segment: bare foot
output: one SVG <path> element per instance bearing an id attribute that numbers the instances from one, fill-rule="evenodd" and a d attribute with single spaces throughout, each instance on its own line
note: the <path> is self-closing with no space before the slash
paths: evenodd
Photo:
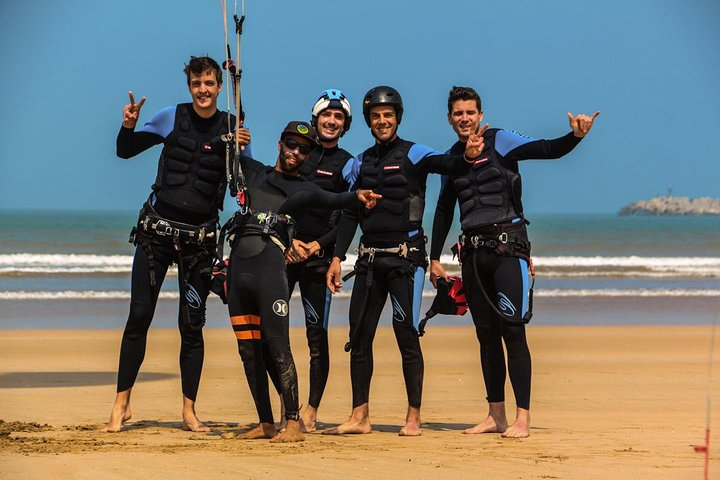
<path id="1" fill-rule="evenodd" d="M 408 407 L 406 418 L 406 423 L 404 427 L 400 430 L 399 435 L 402 436 L 419 436 L 422 434 L 421 429 L 420 412 L 420 408 Z"/>
<path id="2" fill-rule="evenodd" d="M 304 412 L 300 420 L 301 431 L 305 433 L 316 432 L 317 409 L 309 405 Z"/>
<path id="3" fill-rule="evenodd" d="M 506 431 L 507 427 L 507 421 L 504 419 L 496 419 L 489 415 L 486 419 L 481 422 L 473 427 L 463 430 L 463 434 L 471 434 L 494 433 L 502 433 Z"/>
<path id="4" fill-rule="evenodd" d="M 350 420 L 336 427 L 324 431 L 321 433 L 330 435 L 353 434 L 367 434 L 372 432 L 372 429 L 368 419 L 358 421 L 352 418 Z"/>
<path id="5" fill-rule="evenodd" d="M 123 423 L 129 420 L 132 416 L 130 405 L 130 397 L 132 388 L 118 393 L 116 395 L 108 424 L 100 431 L 107 433 L 115 433 L 121 431 Z"/>
<path id="6" fill-rule="evenodd" d="M 199 432 L 209 432 L 212 430 L 198 419 L 194 412 L 190 415 L 183 411 L 183 416 L 182 429 L 186 431 Z"/>
<path id="7" fill-rule="evenodd" d="M 399 435 L 402 436 L 418 436 L 422 435 L 421 429 L 419 424 L 408 423 L 400 430 Z"/>
<path id="8" fill-rule="evenodd" d="M 282 443 L 297 442 L 304 441 L 304 436 L 300 429 L 299 421 L 295 420 L 287 420 L 287 424 L 285 430 L 279 433 L 269 440 L 272 443 Z"/>
<path id="9" fill-rule="evenodd" d="M 119 405 L 114 405 L 109 421 L 106 427 L 100 430 L 103 432 L 108 433 L 115 433 L 121 431 L 123 423 L 131 419 L 132 415 L 129 405 L 125 406 Z"/>
<path id="10" fill-rule="evenodd" d="M 508 438 L 525 438 L 529 437 L 529 428 L 530 420 L 529 411 L 525 409 L 519 408 L 517 410 L 517 417 L 514 423 L 509 427 L 505 431 L 501 436 Z"/>
<path id="11" fill-rule="evenodd" d="M 183 408 L 182 415 L 183 419 L 182 426 L 183 430 L 195 432 L 211 432 L 211 429 L 198 419 L 195 410 L 195 402 L 183 395 Z"/>
<path id="12" fill-rule="evenodd" d="M 369 419 L 369 405 L 367 402 L 353 408 L 351 415 L 348 421 L 334 428 L 329 429 L 322 432 L 324 434 L 334 435 L 349 434 L 367 434 L 372 432 L 371 425 Z"/>
<path id="13" fill-rule="evenodd" d="M 257 425 L 257 426 L 241 435 L 239 438 L 244 439 L 271 439 L 277 435 L 277 431 L 273 423 L 261 423 Z"/>

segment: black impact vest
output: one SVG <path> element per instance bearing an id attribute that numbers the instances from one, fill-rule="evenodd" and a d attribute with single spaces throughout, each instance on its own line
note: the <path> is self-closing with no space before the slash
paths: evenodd
<path id="1" fill-rule="evenodd" d="M 343 149 L 336 147 L 329 148 L 315 147 L 299 171 L 304 178 L 316 184 L 326 191 L 337 193 L 348 191 L 349 186 L 343 175 L 343 168 L 352 155 Z M 338 211 L 316 209 L 311 209 L 297 217 L 297 238 L 303 241 L 310 241 L 315 240 L 326 233 L 336 225 L 338 218 Z"/>
<path id="2" fill-rule="evenodd" d="M 263 237 L 273 236 L 287 248 L 289 248 L 293 233 L 293 220 L 284 215 L 275 216 L 275 214 L 285 202 L 289 195 L 283 183 L 289 181 L 304 181 L 299 177 L 286 176 L 279 172 L 275 171 L 273 167 L 268 166 L 264 174 L 258 175 L 249 185 L 251 192 L 251 211 L 238 219 L 240 223 L 236 226 L 235 233 L 240 237 L 259 235 Z"/>
<path id="3" fill-rule="evenodd" d="M 179 104 L 176 109 L 174 128 L 166 139 L 159 163 L 157 176 L 153 189 L 157 198 L 156 207 L 159 212 L 175 220 L 189 223 L 197 223 L 215 218 L 222 207 L 226 182 L 224 143 L 219 142 L 219 136 L 227 132 L 227 116 L 218 110 L 207 127 L 200 129 L 191 118 L 192 104 Z M 185 217 L 194 219 L 188 222 Z"/>
<path id="4" fill-rule="evenodd" d="M 361 209 L 360 222 L 364 235 L 388 232 L 407 232 L 421 229 L 425 202 L 424 185 L 420 185 L 415 166 L 407 156 L 414 143 L 397 138 L 388 145 L 376 145 L 364 151 L 360 171 L 359 188 L 372 190 L 383 196 L 372 209 Z"/>
<path id="5" fill-rule="evenodd" d="M 479 159 L 467 167 L 462 175 L 454 176 L 452 180 L 454 188 L 457 194 L 462 228 L 463 232 L 470 232 L 484 226 L 507 223 L 516 218 L 523 218 L 523 209 L 521 200 L 522 190 L 520 173 L 506 168 L 501 164 L 494 146 L 497 129 L 490 129 L 484 133 L 485 146 Z M 451 149 L 451 154 L 463 154 L 466 144 L 458 142 Z"/>

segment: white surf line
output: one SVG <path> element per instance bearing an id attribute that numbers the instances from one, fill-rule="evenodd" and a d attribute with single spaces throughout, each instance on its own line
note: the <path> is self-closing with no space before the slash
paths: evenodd
<path id="1" fill-rule="evenodd" d="M 685 289 L 576 289 L 536 289 L 534 295 L 538 297 L 639 297 L 643 298 L 660 297 L 716 297 L 720 299 L 720 289 L 705 289 L 699 290 Z M 0 300 L 130 300 L 130 291 L 0 291 Z M 160 299 L 178 299 L 180 295 L 176 292 L 160 292 Z M 423 290 L 423 297 L 434 297 L 436 293 L 432 290 Z M 350 292 L 339 292 L 334 298 L 350 298 Z M 295 292 L 292 298 L 297 299 L 301 298 L 299 292 Z"/>

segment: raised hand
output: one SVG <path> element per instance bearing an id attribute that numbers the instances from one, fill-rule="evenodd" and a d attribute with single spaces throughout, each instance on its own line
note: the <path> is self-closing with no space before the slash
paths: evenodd
<path id="1" fill-rule="evenodd" d="M 147 97 L 142 97 L 139 103 L 135 103 L 133 92 L 129 90 L 129 97 L 130 103 L 125 106 L 123 110 L 123 125 L 125 128 L 134 129 L 137 123 L 139 116 L 140 111 Z"/>
<path id="2" fill-rule="evenodd" d="M 368 209 L 372 208 L 376 205 L 377 199 L 382 198 L 382 195 L 377 194 L 370 190 L 366 190 L 360 189 L 356 191 L 356 193 L 358 198 Z"/>
<path id="3" fill-rule="evenodd" d="M 569 123 L 572 130 L 575 136 L 581 138 L 585 136 L 589 132 L 593 125 L 594 119 L 601 113 L 597 111 L 591 116 L 583 114 L 579 114 L 576 116 L 569 112 L 567 114 L 569 119 Z"/>
<path id="4" fill-rule="evenodd" d="M 485 132 L 489 127 L 489 123 L 487 123 L 480 128 L 478 132 L 469 136 L 466 145 L 465 154 L 465 158 L 469 160 L 473 160 L 480 156 L 482 151 L 484 147 L 484 140 L 483 136 Z"/>

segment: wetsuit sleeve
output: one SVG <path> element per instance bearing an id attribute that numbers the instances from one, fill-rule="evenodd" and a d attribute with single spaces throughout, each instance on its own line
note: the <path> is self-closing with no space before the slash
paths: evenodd
<path id="1" fill-rule="evenodd" d="M 503 130 L 498 130 L 495 139 L 495 148 L 502 157 L 504 161 L 513 162 L 530 159 L 556 159 L 565 155 L 574 149 L 578 145 L 582 138 L 577 137 L 571 132 L 564 136 L 550 140 L 529 138 L 514 132 Z"/>
<path id="2" fill-rule="evenodd" d="M 337 225 L 316 240 L 321 247 L 326 247 L 334 244 L 336 239 L 337 231 Z"/>
<path id="3" fill-rule="evenodd" d="M 310 182 L 304 182 L 302 190 L 290 196 L 278 211 L 278 213 L 291 214 L 295 214 L 300 211 L 309 208 L 316 208 L 321 209 L 334 210 L 352 207 L 356 207 L 361 204 L 355 192 L 349 192 L 335 193 L 324 190 L 315 184 Z"/>
<path id="4" fill-rule="evenodd" d="M 408 153 L 408 156 L 411 162 L 421 171 L 429 173 L 438 173 L 448 175 L 457 172 L 462 165 L 464 160 L 461 155 L 456 155 L 442 154 L 425 145 L 413 144 Z"/>
<path id="5" fill-rule="evenodd" d="M 433 221 L 430 260 L 439 260 L 454 218 L 455 205 L 457 200 L 457 195 L 453 184 L 448 176 L 442 176 L 441 181 L 441 188 Z"/>
<path id="6" fill-rule="evenodd" d="M 337 229 L 337 234 L 334 253 L 334 257 L 338 257 L 342 260 L 345 260 L 345 256 L 355 235 L 358 224 L 358 209 L 345 209 L 340 218 Z"/>
<path id="7" fill-rule="evenodd" d="M 116 140 L 116 153 L 119 158 L 128 159 L 133 157 L 155 145 L 163 143 L 164 138 L 154 133 L 144 132 L 121 127 Z"/>
<path id="8" fill-rule="evenodd" d="M 117 138 L 116 147 L 118 157 L 126 159 L 130 158 L 150 148 L 155 145 L 162 143 L 172 131 L 174 127 L 176 107 L 168 107 L 161 110 L 151 117 L 141 128 L 135 129 L 121 128 Z"/>

